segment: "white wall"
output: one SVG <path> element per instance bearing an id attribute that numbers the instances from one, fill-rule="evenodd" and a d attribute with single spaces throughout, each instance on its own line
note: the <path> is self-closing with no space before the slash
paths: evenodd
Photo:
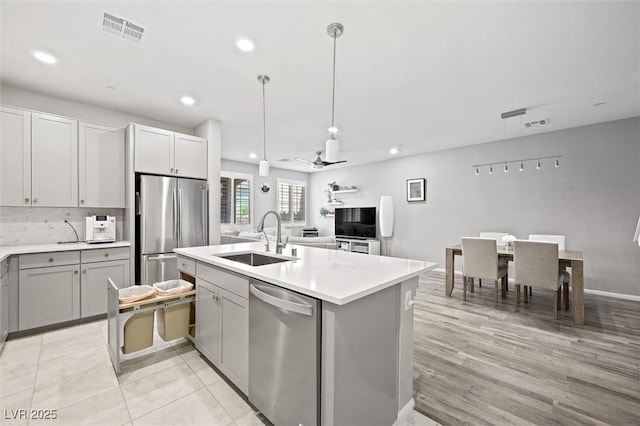
<path id="1" fill-rule="evenodd" d="M 393 256 L 436 261 L 444 268 L 445 246 L 459 243 L 460 237 L 476 235 L 482 231 L 510 232 L 520 238 L 526 238 L 532 233 L 567 235 L 567 250 L 583 251 L 584 257 L 585 288 L 640 296 L 640 249 L 631 242 L 640 210 L 640 194 L 637 187 L 640 177 L 640 118 L 634 118 L 489 143 L 359 166 L 323 171 L 311 175 L 310 192 L 312 218 L 322 235 L 333 234 L 333 218 L 320 218 L 318 210 L 327 201 L 324 192 L 328 183 L 335 180 L 339 185 L 357 185 L 361 192 L 340 195 L 346 206 L 379 206 L 380 195 L 392 195 L 395 211 L 394 233 L 389 246 Z M 490 176 L 485 169 L 476 177 L 472 164 L 561 154 L 561 165 L 556 169 L 548 159 L 540 171 L 530 162 L 522 173 L 512 167 L 507 174 L 498 163 Z M 427 202 L 407 203 L 405 194 L 406 178 L 427 178 Z"/>
<path id="2" fill-rule="evenodd" d="M 309 182 L 310 173 L 299 172 L 270 167 L 269 177 L 261 177 L 258 173 L 258 165 L 254 164 L 227 160 L 221 160 L 221 170 L 232 172 L 249 174 L 253 175 L 253 194 L 254 200 L 252 216 L 252 228 L 256 227 L 263 214 L 270 210 L 276 210 L 276 197 L 277 191 L 276 182 L 277 178 L 281 178 L 297 180 Z M 263 183 L 267 183 L 271 188 L 269 192 L 264 193 L 259 189 Z M 275 226 L 275 220 L 271 215 L 266 222 L 267 226 Z M 292 235 L 301 235 L 301 228 L 292 229 Z M 308 217 L 308 221 L 313 221 L 313 210 Z M 310 195 L 307 200 L 311 200 Z"/>
<path id="3" fill-rule="evenodd" d="M 149 118 L 117 111 L 75 101 L 54 97 L 7 85 L 0 85 L 0 104 L 20 108 L 49 113 L 111 126 L 125 128 L 131 122 L 162 128 L 188 134 L 193 134 L 193 129 Z"/>
<path id="4" fill-rule="evenodd" d="M 220 243 L 220 229 L 219 225 L 220 221 L 220 163 L 221 141 L 221 124 L 219 120 L 209 119 L 198 126 L 195 130 L 195 135 L 208 139 L 207 160 L 207 178 L 209 186 L 209 213 L 208 224 L 214 224 L 209 226 L 209 244 L 216 245 Z"/>

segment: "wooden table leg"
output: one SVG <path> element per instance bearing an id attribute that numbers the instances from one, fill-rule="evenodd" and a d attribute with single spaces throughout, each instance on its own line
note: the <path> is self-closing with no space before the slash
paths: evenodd
<path id="1" fill-rule="evenodd" d="M 451 297 L 454 286 L 454 260 L 455 258 L 453 249 L 447 248 L 446 251 L 446 265 L 445 290 L 445 294 L 447 297 Z"/>
<path id="2" fill-rule="evenodd" d="M 572 279 L 571 290 L 571 294 L 573 306 L 572 305 L 574 320 L 578 325 L 584 325 L 584 295 L 583 260 L 571 260 L 571 267 Z"/>

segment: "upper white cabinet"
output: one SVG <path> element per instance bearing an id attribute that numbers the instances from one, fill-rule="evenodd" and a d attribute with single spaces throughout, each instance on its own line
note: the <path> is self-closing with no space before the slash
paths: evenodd
<path id="1" fill-rule="evenodd" d="M 1 110 L 0 127 L 0 206 L 31 206 L 31 112 L 2 106 Z"/>
<path id="2" fill-rule="evenodd" d="M 175 174 L 182 177 L 207 178 L 207 140 L 199 137 L 177 133 L 175 133 L 174 142 L 174 160 Z"/>
<path id="3" fill-rule="evenodd" d="M 125 204 L 124 190 L 125 162 L 124 130 L 90 123 L 86 123 L 65 117 L 2 106 L 0 125 L 0 206 L 85 207 L 104 207 L 123 208 Z"/>
<path id="4" fill-rule="evenodd" d="M 125 164 L 124 131 L 120 129 L 91 123 L 79 122 L 78 140 L 79 166 L 78 171 L 79 207 L 106 207 L 125 208 L 125 203 Z"/>
<path id="5" fill-rule="evenodd" d="M 161 129 L 136 124 L 134 131 L 135 159 L 134 163 L 136 172 L 207 179 L 207 140 L 199 137 L 177 133 Z"/>
<path id="6" fill-rule="evenodd" d="M 37 113 L 32 113 L 32 202 L 32 206 L 59 207 L 73 207 L 78 206 L 78 165 L 77 120 L 52 115 Z"/>
<path id="7" fill-rule="evenodd" d="M 134 132 L 135 148 L 135 171 L 140 172 L 160 174 L 173 174 L 173 162 L 174 132 L 136 124 Z"/>

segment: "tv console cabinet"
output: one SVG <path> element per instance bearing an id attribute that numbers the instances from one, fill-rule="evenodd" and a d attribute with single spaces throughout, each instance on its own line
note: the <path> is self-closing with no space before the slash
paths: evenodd
<path id="1" fill-rule="evenodd" d="M 340 237 L 336 237 L 336 242 L 337 240 L 339 250 L 375 255 L 380 255 L 380 241 L 375 239 L 353 239 Z"/>

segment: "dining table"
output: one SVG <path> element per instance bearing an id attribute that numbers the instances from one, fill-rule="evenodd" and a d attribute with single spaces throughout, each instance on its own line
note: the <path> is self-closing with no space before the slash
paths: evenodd
<path id="1" fill-rule="evenodd" d="M 583 265 L 583 257 L 582 252 L 574 251 L 559 250 L 559 267 L 571 268 L 571 308 L 574 320 L 577 325 L 584 325 L 584 288 Z M 451 298 L 454 286 L 455 256 L 462 256 L 462 248 L 461 244 L 446 247 L 446 262 L 445 295 Z M 497 245 L 498 259 L 513 262 L 513 247 Z"/>

